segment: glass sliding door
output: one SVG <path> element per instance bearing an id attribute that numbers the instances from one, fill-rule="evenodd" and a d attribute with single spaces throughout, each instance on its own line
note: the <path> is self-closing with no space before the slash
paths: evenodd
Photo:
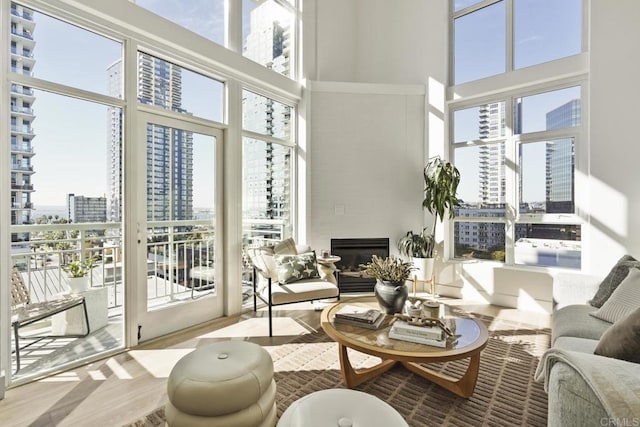
<path id="1" fill-rule="evenodd" d="M 146 281 L 140 286 L 138 294 L 141 301 L 145 301 L 143 313 L 139 314 L 140 336 L 142 341 L 218 317 L 222 315 L 223 300 L 220 221 L 221 173 L 220 163 L 222 144 L 221 131 L 187 121 L 148 115 L 140 132 L 140 141 L 145 141 L 146 159 L 145 175 L 146 187 Z"/>

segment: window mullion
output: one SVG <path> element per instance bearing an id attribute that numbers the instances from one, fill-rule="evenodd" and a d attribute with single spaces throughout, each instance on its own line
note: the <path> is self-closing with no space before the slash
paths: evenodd
<path id="1" fill-rule="evenodd" d="M 515 225 L 518 213 L 519 181 L 518 145 L 515 137 L 513 128 L 514 118 L 514 97 L 506 99 L 505 124 L 505 133 L 506 138 L 505 145 L 505 216 L 505 260 L 506 264 L 510 265 L 514 264 L 515 258 L 514 252 L 515 238 Z"/>
<path id="2" fill-rule="evenodd" d="M 514 37 L 515 39 L 514 30 L 514 11 L 513 0 L 506 0 L 506 14 L 505 12 L 506 25 L 505 38 L 506 36 L 505 45 L 506 53 L 505 57 L 506 61 L 505 68 L 506 72 L 514 71 Z"/>

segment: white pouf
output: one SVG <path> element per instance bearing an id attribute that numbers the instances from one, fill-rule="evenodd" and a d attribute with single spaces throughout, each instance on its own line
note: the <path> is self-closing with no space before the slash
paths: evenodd
<path id="1" fill-rule="evenodd" d="M 224 341 L 200 347 L 179 360 L 171 371 L 167 384 L 167 392 L 169 400 L 165 406 L 166 421 L 170 426 L 245 427 L 274 427 L 277 412 L 275 403 L 276 385 L 273 379 L 273 362 L 268 352 L 259 345 L 242 341 Z"/>
<path id="2" fill-rule="evenodd" d="M 372 427 L 409 427 L 401 415 L 391 406 L 377 397 L 366 393 L 348 389 L 329 389 L 312 393 L 295 401 L 283 414 L 278 423 L 277 427 L 357 427 L 361 426 Z"/>

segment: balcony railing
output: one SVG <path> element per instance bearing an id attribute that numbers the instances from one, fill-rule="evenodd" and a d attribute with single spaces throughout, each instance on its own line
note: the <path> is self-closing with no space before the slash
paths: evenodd
<path id="1" fill-rule="evenodd" d="M 12 143 L 11 147 L 11 151 L 16 152 L 25 152 L 29 153 L 33 152 L 33 148 L 27 145 L 13 145 Z"/>
<path id="2" fill-rule="evenodd" d="M 33 36 L 30 33 L 26 32 L 19 32 L 16 30 L 12 29 L 11 32 L 12 34 L 31 40 L 33 40 Z"/>
<path id="3" fill-rule="evenodd" d="M 33 166 L 27 165 L 15 164 L 11 164 L 11 170 L 28 171 L 33 171 Z"/>
<path id="4" fill-rule="evenodd" d="M 118 310 L 123 306 L 123 284 L 124 275 L 123 266 L 121 223 L 74 223 L 61 224 L 11 225 L 11 233 L 24 237 L 22 241 L 12 243 L 12 263 L 21 273 L 34 302 L 46 301 L 55 295 L 68 289 L 68 278 L 62 267 L 71 260 L 93 258 L 97 259 L 97 265 L 89 274 L 90 287 L 106 287 L 108 291 L 108 308 Z M 148 223 L 147 260 L 148 305 L 155 306 L 167 302 L 194 297 L 194 289 L 207 289 L 207 279 L 200 279 L 196 284 L 191 277 L 192 269 L 200 267 L 200 275 L 207 267 L 213 272 L 215 260 L 215 232 L 210 219 L 183 221 L 157 221 Z M 285 230 L 283 220 L 244 220 L 245 244 L 260 245 L 282 240 Z"/>
<path id="5" fill-rule="evenodd" d="M 32 191 L 33 189 L 33 185 L 31 184 L 16 184 L 12 183 L 11 185 L 11 189 L 14 190 L 21 190 Z"/>
<path id="6" fill-rule="evenodd" d="M 12 84 L 11 87 L 11 92 L 14 93 L 21 94 L 29 96 L 34 96 L 34 92 L 33 89 L 28 88 L 14 84 Z"/>

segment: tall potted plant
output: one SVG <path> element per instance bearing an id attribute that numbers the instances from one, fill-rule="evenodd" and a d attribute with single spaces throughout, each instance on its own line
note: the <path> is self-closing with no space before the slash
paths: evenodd
<path id="1" fill-rule="evenodd" d="M 424 195 L 422 206 L 430 212 L 434 217 L 432 232 L 433 239 L 435 243 L 435 233 L 438 220 L 443 221 L 446 214 L 450 219 L 454 218 L 455 213 L 454 208 L 460 205 L 457 196 L 457 190 L 460 180 L 460 174 L 457 168 L 453 164 L 438 157 L 432 157 L 424 168 L 424 180 L 425 184 Z"/>
<path id="2" fill-rule="evenodd" d="M 400 253 L 410 258 L 414 269 L 415 275 L 418 280 L 430 280 L 433 274 L 433 267 L 434 263 L 433 254 L 434 246 L 435 242 L 433 234 L 428 232 L 428 228 L 426 227 L 419 233 L 414 235 L 413 231 L 408 231 L 406 235 L 399 240 L 397 245 Z"/>

